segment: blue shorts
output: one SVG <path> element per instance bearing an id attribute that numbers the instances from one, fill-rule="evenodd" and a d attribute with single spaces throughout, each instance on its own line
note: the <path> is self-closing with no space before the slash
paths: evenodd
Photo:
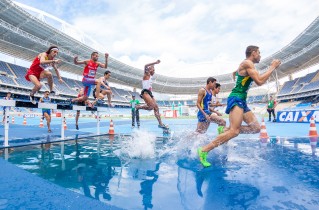
<path id="1" fill-rule="evenodd" d="M 84 95 L 88 96 L 89 97 L 91 90 L 93 85 L 95 85 L 95 80 L 94 78 L 84 77 L 83 76 L 82 83 L 84 87 Z"/>
<path id="2" fill-rule="evenodd" d="M 49 109 L 46 109 L 42 110 L 43 117 L 46 112 L 50 117 L 51 115 L 51 110 Z"/>
<path id="3" fill-rule="evenodd" d="M 198 122 L 207 122 L 207 121 L 205 117 L 200 110 L 199 110 L 197 114 Z M 204 110 L 204 111 L 207 115 L 211 115 L 211 112 L 207 110 Z"/>
<path id="4" fill-rule="evenodd" d="M 229 114 L 233 107 L 236 106 L 237 106 L 243 109 L 244 111 L 244 113 L 251 111 L 248 107 L 246 102 L 247 101 L 235 96 L 230 96 L 232 97 L 228 97 L 226 110 L 226 114 Z"/>

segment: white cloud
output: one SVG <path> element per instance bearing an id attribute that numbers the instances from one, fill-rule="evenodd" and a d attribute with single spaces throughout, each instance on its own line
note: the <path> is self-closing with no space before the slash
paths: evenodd
<path id="1" fill-rule="evenodd" d="M 286 0 L 279 1 L 275 0 L 260 1 L 244 0 L 240 2 L 232 0 L 194 0 L 190 1 L 176 0 L 151 1 L 147 0 L 142 1 L 115 1 L 105 0 L 87 1 L 80 4 L 72 5 L 68 1 L 54 0 L 55 4 L 51 8 L 51 14 L 63 14 L 60 18 L 75 25 L 98 42 L 114 57 L 129 65 L 142 69 L 146 63 L 159 59 L 163 62 L 155 68 L 157 73 L 174 76 L 193 77 L 232 72 L 244 57 L 245 46 L 253 44 L 261 47 L 262 57 L 264 58 L 279 50 L 290 42 L 298 35 L 318 16 L 319 2 L 310 0 L 300 1 L 294 0 L 290 1 Z M 29 5 L 35 7 L 38 5 Z"/>

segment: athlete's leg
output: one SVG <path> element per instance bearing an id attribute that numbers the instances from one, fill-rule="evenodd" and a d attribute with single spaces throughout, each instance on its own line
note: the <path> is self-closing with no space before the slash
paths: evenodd
<path id="1" fill-rule="evenodd" d="M 50 124 L 51 122 L 51 116 L 46 112 L 44 112 L 44 116 L 47 122 L 48 132 L 51 132 Z"/>
<path id="2" fill-rule="evenodd" d="M 30 81 L 34 84 L 34 88 L 32 90 L 30 94 L 32 96 L 34 96 L 35 93 L 39 91 L 42 87 L 42 85 L 36 76 L 32 75 L 29 75 L 29 77 Z"/>
<path id="3" fill-rule="evenodd" d="M 109 106 L 111 106 L 111 102 L 112 92 L 111 90 L 104 90 L 102 91 L 103 97 L 103 99 L 105 95 L 107 95 L 108 101 Z"/>
<path id="4" fill-rule="evenodd" d="M 253 113 L 252 111 L 247 111 L 249 112 L 244 113 L 243 117 L 243 121 L 247 124 L 247 126 L 243 125 L 240 127 L 240 133 L 250 134 L 259 133 L 260 131 L 260 125 L 256 117 Z"/>
<path id="5" fill-rule="evenodd" d="M 76 129 L 79 130 L 78 123 L 80 115 L 80 110 L 77 110 L 75 118 Z"/>
<path id="6" fill-rule="evenodd" d="M 235 137 L 239 135 L 240 131 L 241 124 L 243 120 L 244 116 L 243 109 L 237 106 L 234 106 L 230 112 L 229 116 L 230 124 L 229 130 L 225 131 L 225 132 L 218 136 L 210 143 L 201 148 L 203 152 L 208 152 L 213 149 Z"/>
<path id="7" fill-rule="evenodd" d="M 96 89 L 96 93 L 100 93 L 100 89 L 101 83 L 99 79 L 96 79 L 95 81 Z M 98 100 L 98 97 L 97 98 Z"/>
<path id="8" fill-rule="evenodd" d="M 213 122 L 217 124 L 219 125 L 217 126 L 226 126 L 226 121 L 221 117 L 216 114 L 214 114 L 214 113 L 210 115 L 210 119 L 212 123 Z"/>
<path id="9" fill-rule="evenodd" d="M 154 102 L 151 96 L 146 92 L 144 92 L 143 97 L 144 100 L 146 104 L 142 105 L 136 105 L 136 109 L 152 110 L 154 109 L 156 104 Z"/>
<path id="10" fill-rule="evenodd" d="M 154 114 L 157 119 L 160 126 L 163 126 L 163 124 L 161 120 L 159 109 L 159 108 L 156 102 L 155 98 L 152 98 L 153 102 L 154 105 L 155 103 L 154 110 Z"/>
<path id="11" fill-rule="evenodd" d="M 49 71 L 43 70 L 45 71 L 42 71 L 40 75 L 40 79 L 47 78 L 48 83 L 50 90 L 50 92 L 53 91 L 53 77 L 51 72 Z"/>
<path id="12" fill-rule="evenodd" d="M 196 132 L 203 134 L 206 133 L 207 129 L 209 128 L 210 122 L 198 122 Z"/>

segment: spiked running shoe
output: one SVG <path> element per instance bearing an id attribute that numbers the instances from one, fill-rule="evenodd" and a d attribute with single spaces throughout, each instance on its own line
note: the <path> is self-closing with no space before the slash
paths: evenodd
<path id="1" fill-rule="evenodd" d="M 219 135 L 223 133 L 224 133 L 224 126 L 218 126 L 217 131 Z"/>
<path id="2" fill-rule="evenodd" d="M 198 153 L 199 158 L 201 163 L 204 167 L 208 167 L 212 165 L 207 161 L 207 158 L 208 152 L 204 152 L 202 151 L 202 147 L 199 147 L 197 151 Z"/>

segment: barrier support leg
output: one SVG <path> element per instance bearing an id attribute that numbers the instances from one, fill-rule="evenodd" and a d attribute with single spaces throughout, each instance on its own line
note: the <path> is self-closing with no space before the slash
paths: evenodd
<path id="1" fill-rule="evenodd" d="M 61 139 L 64 140 L 65 139 L 64 128 L 65 113 L 65 110 L 62 110 L 61 117 Z"/>
<path id="2" fill-rule="evenodd" d="M 9 107 L 6 107 L 5 109 L 4 124 L 5 122 L 4 126 L 5 130 L 4 128 L 4 147 L 8 147 L 9 145 L 8 140 L 9 142 Z"/>
<path id="3" fill-rule="evenodd" d="M 98 110 L 97 113 L 97 135 L 100 135 L 100 115 L 98 114 L 100 114 Z"/>

